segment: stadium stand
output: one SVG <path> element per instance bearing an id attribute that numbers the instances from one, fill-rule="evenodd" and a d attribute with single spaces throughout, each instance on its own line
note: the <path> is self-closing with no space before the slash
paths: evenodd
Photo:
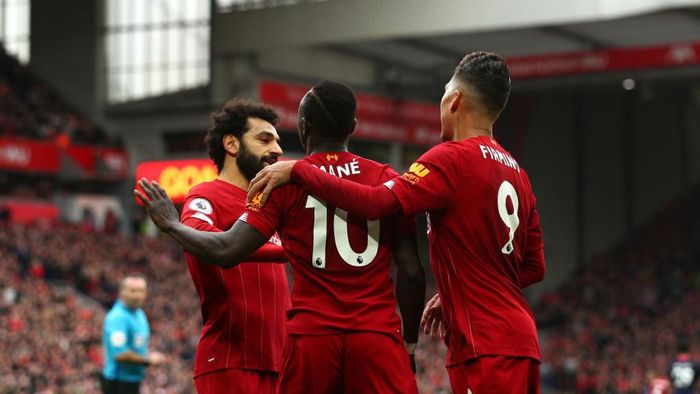
<path id="1" fill-rule="evenodd" d="M 556 291 L 544 295 L 535 311 L 541 331 L 543 358 L 542 374 L 543 384 L 563 392 L 594 393 L 643 393 L 647 373 L 666 374 L 679 340 L 695 342 L 700 338 L 700 273 L 697 268 L 700 257 L 700 216 L 694 207 L 700 193 L 697 188 L 679 199 L 641 228 L 631 237 L 611 251 L 596 258 L 584 266 Z"/>
<path id="2" fill-rule="evenodd" d="M 152 346 L 170 355 L 172 362 L 161 368 L 151 368 L 145 386 L 148 392 L 171 393 L 188 393 L 193 391 L 191 380 L 191 363 L 199 331 L 200 322 L 197 296 L 184 267 L 180 252 L 170 240 L 116 234 L 107 236 L 84 226 L 60 225 L 55 227 L 41 225 L 28 226 L 0 226 L 0 286 L 2 293 L 0 304 L 0 349 L 5 356 L 0 363 L 0 393 L 55 393 L 59 392 L 98 393 L 99 373 L 102 361 L 101 330 L 105 309 L 116 297 L 118 279 L 128 272 L 143 272 L 149 279 L 150 284 L 147 308 L 153 332 Z"/>
<path id="3" fill-rule="evenodd" d="M 61 98 L 48 84 L 37 77 L 25 66 L 20 63 L 17 59 L 6 52 L 4 47 L 0 46 L 0 136 L 19 138 L 25 138 L 55 141 L 64 146 L 69 144 L 86 145 L 117 146 L 120 141 L 110 136 L 90 119 L 65 102 Z"/>

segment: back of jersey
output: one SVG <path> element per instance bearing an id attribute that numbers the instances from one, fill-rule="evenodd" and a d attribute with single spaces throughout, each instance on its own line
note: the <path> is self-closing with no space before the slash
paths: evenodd
<path id="1" fill-rule="evenodd" d="M 390 272 L 391 248 L 394 237 L 400 232 L 415 233 L 415 223 L 409 218 L 392 218 L 370 221 L 350 216 L 344 211 L 330 206 L 308 194 L 300 186 L 288 185 L 274 191 L 263 207 L 251 206 L 243 219 L 266 235 L 278 229 L 285 249 L 294 269 L 294 279 L 288 328 L 289 334 L 308 334 L 315 335 L 343 330 L 373 331 L 400 335 L 400 320 L 396 312 L 396 304 Z M 347 152 L 316 153 L 305 159 L 322 170 L 334 175 L 367 185 L 377 185 L 397 175 L 391 168 Z"/>
<path id="2" fill-rule="evenodd" d="M 463 141 L 449 142 L 436 146 L 420 158 L 402 178 L 401 188 L 392 188 L 400 200 L 405 212 L 414 212 L 423 207 L 429 207 L 429 233 L 431 261 L 442 300 L 448 331 L 446 340 L 449 344 L 448 365 L 456 364 L 484 355 L 497 355 L 539 358 L 540 354 L 533 315 L 522 293 L 522 287 L 540 280 L 544 264 L 540 231 L 535 209 L 535 201 L 527 176 L 514 159 L 492 139 L 487 137 L 475 137 Z M 530 278 L 526 273 L 532 263 L 534 269 Z"/>
<path id="3" fill-rule="evenodd" d="M 692 361 L 687 354 L 681 354 L 670 364 L 669 373 L 671 380 L 674 394 L 696 394 L 700 366 Z"/>

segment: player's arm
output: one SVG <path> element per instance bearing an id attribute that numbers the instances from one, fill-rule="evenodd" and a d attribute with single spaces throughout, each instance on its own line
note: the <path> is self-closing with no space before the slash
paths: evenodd
<path id="1" fill-rule="evenodd" d="M 247 200 L 257 200 L 258 205 L 263 205 L 272 190 L 291 181 L 303 186 L 307 192 L 319 198 L 329 204 L 345 210 L 354 215 L 371 220 L 403 213 L 409 215 L 445 208 L 450 204 L 455 193 L 452 184 L 454 175 L 460 173 L 451 157 L 450 146 L 433 148 L 414 163 L 406 174 L 387 181 L 383 185 L 369 186 L 342 179 L 326 173 L 304 160 L 278 162 L 261 170 L 251 182 Z"/>
<path id="2" fill-rule="evenodd" d="M 413 356 L 418 340 L 419 329 L 425 298 L 425 273 L 419 257 L 416 235 L 414 231 L 412 234 L 401 235 L 396 238 L 392 246 L 394 260 L 397 265 L 397 274 L 396 293 L 403 324 L 404 338 L 409 355 Z M 412 360 L 412 364 L 415 373 L 415 366 Z"/>
<path id="3" fill-rule="evenodd" d="M 382 185 L 372 186 L 367 186 L 326 174 L 311 164 L 304 161 L 294 161 L 290 160 L 276 163 L 261 170 L 250 183 L 247 200 L 251 204 L 259 207 L 265 204 L 271 191 L 292 181 L 301 185 L 311 194 L 319 198 L 330 205 L 343 209 L 356 216 L 366 219 L 371 220 L 392 216 L 401 213 L 401 206 L 389 189 Z M 372 200 L 372 204 L 364 203 Z"/>
<path id="4" fill-rule="evenodd" d="M 136 197 L 140 199 L 146 208 L 151 218 L 158 228 L 169 235 L 182 245 L 184 249 L 203 262 L 217 265 L 225 268 L 229 268 L 238 264 L 255 250 L 261 247 L 268 239 L 256 229 L 244 222 L 239 220 L 226 232 L 208 232 L 198 231 L 180 222 L 175 207 L 166 193 L 157 183 L 142 179 L 137 183 L 143 191 L 134 190 Z"/>
<path id="5" fill-rule="evenodd" d="M 196 198 L 203 199 L 205 204 L 209 204 L 213 211 L 211 203 L 207 200 L 197 196 L 189 196 L 183 205 L 183 210 L 181 222 L 190 227 L 199 231 L 214 232 L 222 232 L 224 231 L 215 226 L 215 221 L 203 211 L 194 211 L 189 208 L 190 202 Z M 252 262 L 279 262 L 288 260 L 286 254 L 282 247 L 267 242 L 247 257 L 246 260 Z"/>
<path id="6" fill-rule="evenodd" d="M 122 363 L 129 363 L 143 365 L 160 365 L 165 361 L 165 357 L 160 353 L 152 353 L 145 357 L 131 350 L 127 350 L 115 356 L 115 361 Z"/>
<path id="7" fill-rule="evenodd" d="M 523 255 L 524 259 L 518 273 L 521 288 L 525 288 L 535 283 L 542 281 L 545 275 L 545 261 L 541 227 L 538 212 L 535 206 L 533 195 L 533 204 L 531 212 L 528 219 L 526 242 Z"/>

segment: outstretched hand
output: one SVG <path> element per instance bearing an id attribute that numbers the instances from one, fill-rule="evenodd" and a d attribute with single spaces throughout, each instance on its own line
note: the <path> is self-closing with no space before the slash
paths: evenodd
<path id="1" fill-rule="evenodd" d="M 143 178 L 138 181 L 138 186 L 143 190 L 143 194 L 138 189 L 134 189 L 134 194 L 143 204 L 146 208 L 149 215 L 158 228 L 163 232 L 167 232 L 174 224 L 179 222 L 179 216 L 173 203 L 163 188 L 156 182 Z"/>
<path id="2" fill-rule="evenodd" d="M 290 183 L 291 173 L 292 169 L 296 163 L 295 159 L 277 162 L 262 169 L 250 183 L 246 202 L 256 204 L 260 206 L 264 205 L 271 192 L 276 188 L 284 185 Z"/>
<path id="3" fill-rule="evenodd" d="M 435 294 L 427 303 L 424 310 L 421 321 L 421 325 L 424 329 L 424 333 L 435 338 L 444 339 L 446 331 L 446 329 L 442 314 L 441 302 L 439 294 Z"/>

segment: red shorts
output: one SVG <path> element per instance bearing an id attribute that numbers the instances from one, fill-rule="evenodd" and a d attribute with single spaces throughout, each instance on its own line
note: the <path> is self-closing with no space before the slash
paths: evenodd
<path id="1" fill-rule="evenodd" d="M 468 362 L 448 367 L 447 369 L 454 394 L 465 394 L 470 390 L 472 394 L 540 394 L 540 386 L 539 361 L 531 358 L 523 357 L 484 356 Z"/>
<path id="2" fill-rule="evenodd" d="M 249 393 L 264 394 L 275 394 L 277 384 L 278 374 L 273 372 L 239 369 L 225 369 L 207 373 L 197 376 L 194 380 L 195 387 L 198 394 L 245 394 Z"/>
<path id="3" fill-rule="evenodd" d="M 283 357 L 282 371 L 280 376 L 278 394 L 310 394 L 359 393 L 365 394 L 380 393 L 412 394 L 417 393 L 416 380 L 410 366 L 408 355 L 402 344 L 397 339 L 385 334 L 365 332 L 350 332 L 336 334 L 313 336 L 302 336 L 290 335 L 286 344 Z"/>

